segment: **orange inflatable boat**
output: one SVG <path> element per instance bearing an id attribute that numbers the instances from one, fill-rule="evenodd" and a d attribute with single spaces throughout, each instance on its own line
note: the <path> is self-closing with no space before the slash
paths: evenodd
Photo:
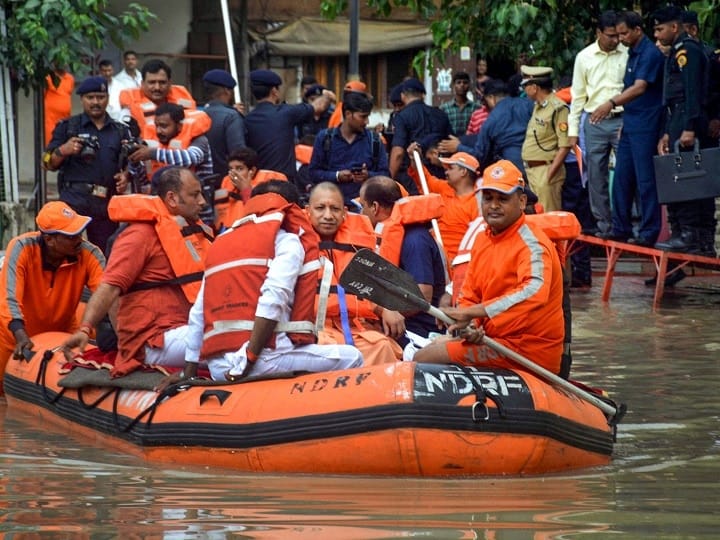
<path id="1" fill-rule="evenodd" d="M 9 360 L 4 383 L 9 412 L 22 411 L 38 419 L 82 435 L 89 440 L 157 462 L 223 467 L 249 472 L 390 475 L 423 477 L 537 474 L 604 465 L 610 461 L 615 435 L 614 422 L 595 406 L 524 371 L 503 369 L 478 370 L 451 365 L 436 365 L 405 362 L 335 372 L 295 374 L 270 379 L 218 385 L 210 381 L 193 381 L 173 388 L 161 395 L 138 382 L 146 374 L 136 374 L 134 381 L 111 381 L 125 387 L 78 384 L 75 375 L 79 367 L 66 376 L 59 372 L 64 359 L 57 349 L 67 336 L 63 333 L 47 333 L 32 337 L 36 352 L 30 360 Z"/>

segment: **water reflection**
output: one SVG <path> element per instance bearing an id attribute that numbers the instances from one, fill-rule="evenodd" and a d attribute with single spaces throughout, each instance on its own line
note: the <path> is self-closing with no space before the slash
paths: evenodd
<path id="1" fill-rule="evenodd" d="M 627 538 L 715 538 L 720 522 L 717 506 L 720 471 L 719 373 L 720 325 L 719 295 L 687 288 L 670 292 L 660 311 L 650 311 L 652 295 L 637 278 L 617 278 L 611 305 L 599 304 L 599 290 L 575 296 L 574 377 L 601 386 L 628 403 L 629 411 L 619 432 L 614 461 L 610 466 L 567 476 L 446 480 L 247 475 L 201 467 L 185 468 L 148 464 L 136 458 L 102 449 L 103 445 L 66 436 L 28 418 L 7 417 L 4 401 L 0 400 L 0 529 L 5 538 L 287 538 L 346 539 L 404 538 L 475 539 L 614 538 L 621 533 Z"/>

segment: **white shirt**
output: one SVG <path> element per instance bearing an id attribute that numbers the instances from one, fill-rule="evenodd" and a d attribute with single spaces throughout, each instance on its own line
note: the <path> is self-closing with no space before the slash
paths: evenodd
<path id="1" fill-rule="evenodd" d="M 622 92 L 624 85 L 623 81 L 628 57 L 628 48 L 621 44 L 614 50 L 609 52 L 602 51 L 596 41 L 577 54 L 574 67 L 571 91 L 572 97 L 571 107 L 568 122 L 568 137 L 575 137 L 579 135 L 580 118 L 583 111 L 591 113 L 600 105 L 606 102 L 614 96 Z"/>
<path id="2" fill-rule="evenodd" d="M 128 88 L 140 88 L 142 81 L 142 76 L 140 71 L 138 70 L 135 71 L 135 76 L 130 76 L 124 68 L 122 71 L 121 71 L 113 77 L 113 82 L 115 82 L 120 90 Z"/>
<path id="3" fill-rule="evenodd" d="M 125 89 L 131 89 L 140 88 L 142 81 L 142 76 L 139 70 L 135 70 L 135 77 L 130 76 L 124 69 L 113 77 L 111 85 L 109 85 L 109 97 L 108 114 L 116 120 L 124 122 L 123 118 L 127 118 L 131 115 L 127 108 L 121 110 L 119 99 L 120 93 Z"/>

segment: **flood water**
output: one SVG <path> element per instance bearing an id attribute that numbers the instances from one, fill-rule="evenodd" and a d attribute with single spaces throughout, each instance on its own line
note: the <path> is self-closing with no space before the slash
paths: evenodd
<path id="1" fill-rule="evenodd" d="M 152 464 L 114 452 L 10 414 L 0 397 L 0 536 L 9 539 L 60 538 L 180 538 L 347 539 L 412 538 L 515 540 L 555 538 L 720 538 L 720 277 L 687 278 L 675 291 L 668 291 L 658 312 L 651 311 L 652 293 L 638 276 L 616 277 L 610 305 L 600 303 L 600 278 L 589 293 L 574 293 L 574 379 L 607 389 L 614 398 L 628 403 L 629 411 L 619 429 L 614 461 L 606 467 L 559 475 L 536 477 L 438 480 L 236 474 L 231 471 Z"/>

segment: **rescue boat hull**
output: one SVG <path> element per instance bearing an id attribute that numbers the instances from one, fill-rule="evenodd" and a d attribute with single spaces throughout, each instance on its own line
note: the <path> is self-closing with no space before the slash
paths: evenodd
<path id="1" fill-rule="evenodd" d="M 62 333 L 48 333 L 33 337 L 38 353 L 29 361 L 9 360 L 4 382 L 9 411 L 17 410 L 83 436 L 87 440 L 158 462 L 229 468 L 247 472 L 383 475 L 428 477 L 539 474 L 605 465 L 611 458 L 615 430 L 600 409 L 523 371 L 503 369 L 482 370 L 406 362 L 334 372 L 305 374 L 238 384 L 190 386 L 160 401 L 155 391 L 100 387 L 62 388 L 59 367 L 65 361 L 59 351 L 42 359 L 42 352 L 56 348 L 67 336 Z"/>

